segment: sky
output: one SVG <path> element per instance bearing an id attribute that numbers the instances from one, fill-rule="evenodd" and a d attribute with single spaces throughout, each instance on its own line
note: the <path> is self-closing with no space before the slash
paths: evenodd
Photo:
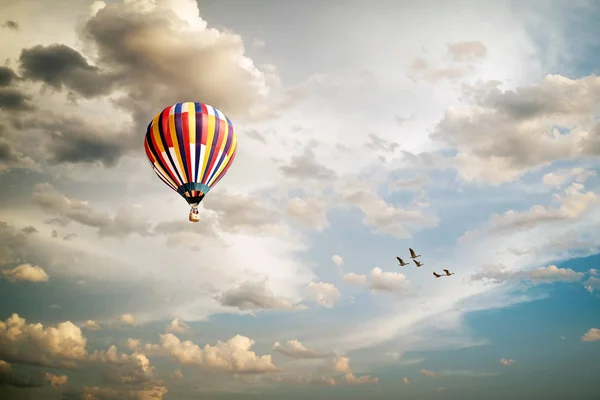
<path id="1" fill-rule="evenodd" d="M 0 3 L 3 66 L 0 75 L 0 398 L 25 400 L 350 399 L 566 399 L 594 399 L 600 395 L 600 175 L 600 80 L 598 70 L 600 5 L 593 1 L 354 1 L 130 0 L 84 1 L 5 0 Z M 218 108 L 233 122 L 238 140 L 237 156 L 227 174 L 201 202 L 199 224 L 188 223 L 188 204 L 157 178 L 147 160 L 142 144 L 148 123 L 166 106 L 187 101 L 206 103 Z M 416 268 L 407 249 L 415 249 L 423 266 Z M 454 275 L 434 278 L 446 268 Z M 397 256 L 410 264 L 400 267 Z"/>

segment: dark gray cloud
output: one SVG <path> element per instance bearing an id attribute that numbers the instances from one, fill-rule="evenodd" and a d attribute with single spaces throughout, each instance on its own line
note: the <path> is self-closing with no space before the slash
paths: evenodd
<path id="1" fill-rule="evenodd" d="M 0 86 L 4 86 L 3 87 L 11 85 L 14 79 L 19 78 L 16 74 L 11 68 L 3 66 L 0 66 Z"/>
<path id="2" fill-rule="evenodd" d="M 139 136 L 129 133 L 117 134 L 120 132 L 113 132 L 112 127 L 108 124 L 104 126 L 95 126 L 87 123 L 81 119 L 62 116 L 47 111 L 33 115 L 25 115 L 14 119 L 15 126 L 19 129 L 26 129 L 39 130 L 45 134 L 45 142 L 44 154 L 47 162 L 51 164 L 68 163 L 101 163 L 107 167 L 115 166 L 122 155 L 137 145 L 139 147 Z"/>
<path id="3" fill-rule="evenodd" d="M 40 232 L 34 227 L 32 226 L 28 226 L 23 228 L 22 227 L 21 232 L 22 232 L 26 234 L 31 234 Z"/>
<path id="4" fill-rule="evenodd" d="M 32 105 L 28 103 L 31 97 L 17 89 L 11 88 L 2 88 L 0 91 L 0 110 L 11 111 L 16 111 L 29 110 L 34 109 Z"/>
<path id="5" fill-rule="evenodd" d="M 59 44 L 55 44 L 47 46 L 38 45 L 28 49 L 23 49 L 19 59 L 22 77 L 26 79 L 43 82 L 56 89 L 66 88 L 86 97 L 92 97 L 108 93 L 111 88 L 111 77 L 102 74 L 98 68 L 89 64 L 87 60 L 77 51 L 65 45 Z"/>
<path id="6" fill-rule="evenodd" d="M 17 154 L 9 143 L 2 139 L 0 139 L 0 163 L 13 162 L 14 162 L 18 160 L 18 156 Z"/>
<path id="7" fill-rule="evenodd" d="M 243 310 L 280 309 L 294 309 L 295 307 L 285 299 L 275 296 L 268 288 L 265 282 L 246 282 L 237 287 L 231 289 L 220 294 L 215 299 L 225 306 L 234 307 Z"/>
<path id="8" fill-rule="evenodd" d="M 2 27 L 14 30 L 18 30 L 19 29 L 19 25 L 16 21 L 12 20 L 6 20 L 2 25 Z"/>
<path id="9" fill-rule="evenodd" d="M 66 221 L 73 221 L 86 226 L 98 229 L 99 236 L 115 236 L 119 237 L 134 233 L 142 235 L 150 235 L 150 224 L 138 217 L 136 213 L 130 208 L 120 208 L 114 217 L 110 217 L 107 213 L 103 213 L 95 211 L 85 202 L 74 199 L 70 199 L 60 193 L 49 184 L 38 184 L 32 198 L 34 203 L 41 207 L 44 211 L 53 214 Z"/>
<path id="10" fill-rule="evenodd" d="M 64 44 L 38 45 L 22 50 L 19 61 L 21 75 L 24 80 L 40 82 L 59 91 L 66 91 L 75 99 L 79 96 L 89 98 L 111 94 L 117 87 L 121 96 L 112 97 L 112 104 L 133 117 L 134 124 L 122 132 L 113 132 L 108 120 L 106 126 L 92 125 L 83 117 L 79 119 L 62 116 L 56 111 L 15 121 L 14 125 L 17 130 L 40 130 L 44 140 L 49 163 L 101 163 L 108 167 L 114 166 L 123 155 L 134 149 L 139 150 L 140 142 L 149 121 L 167 105 L 183 101 L 199 101 L 213 105 L 231 117 L 249 115 L 252 107 L 262 105 L 270 84 L 270 76 L 276 73 L 270 70 L 260 71 L 244 54 L 243 39 L 236 34 L 203 28 L 186 29 L 187 21 L 182 21 L 174 11 L 162 5 L 143 7 L 136 3 L 116 2 L 108 5 L 87 20 L 82 21 L 77 30 L 84 47 L 94 51 L 91 58 Z M 0 92 L 0 107 L 7 110 L 27 108 L 27 96 L 18 91 Z M 8 71 L 4 71 L 4 83 L 9 81 Z M 198 18 L 199 25 L 204 22 Z"/>
<path id="11" fill-rule="evenodd" d="M 11 368 L 3 367 L 3 365 L 0 365 L 0 386 L 4 385 L 11 386 L 17 388 L 36 388 L 44 386 L 44 381 L 42 373 L 35 373 L 30 376 L 27 376 L 14 370 Z"/>
<path id="12" fill-rule="evenodd" d="M 293 155 L 290 163 L 279 167 L 285 176 L 302 180 L 331 180 L 336 178 L 336 173 L 331 169 L 323 165 L 318 162 L 311 146 L 306 146 L 302 155 Z"/>

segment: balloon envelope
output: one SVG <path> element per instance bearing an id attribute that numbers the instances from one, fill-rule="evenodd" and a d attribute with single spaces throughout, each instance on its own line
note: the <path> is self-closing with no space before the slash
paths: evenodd
<path id="1" fill-rule="evenodd" d="M 197 206 L 208 192 L 223 178 L 236 156 L 237 138 L 231 121 L 220 111 L 209 105 L 191 102 L 186 102 L 167 107 L 155 116 L 148 126 L 144 143 L 146 154 L 157 176 L 168 186 L 179 193 L 191 206 Z"/>

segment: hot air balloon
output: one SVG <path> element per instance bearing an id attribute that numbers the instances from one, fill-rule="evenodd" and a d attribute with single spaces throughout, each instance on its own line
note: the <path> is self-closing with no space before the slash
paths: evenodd
<path id="1" fill-rule="evenodd" d="M 237 139 L 232 123 L 222 112 L 207 104 L 188 102 L 168 106 L 155 116 L 148 126 L 144 142 L 145 151 L 155 173 L 164 183 L 183 197 L 191 207 L 189 218 L 190 222 L 199 222 L 198 206 L 206 195 L 226 174 L 236 156 L 237 146 Z"/>

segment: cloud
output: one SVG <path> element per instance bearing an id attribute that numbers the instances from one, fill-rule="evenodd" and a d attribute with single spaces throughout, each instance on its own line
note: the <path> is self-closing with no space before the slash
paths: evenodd
<path id="1" fill-rule="evenodd" d="M 25 155 L 15 147 L 15 143 L 16 139 L 13 136 L 6 132 L 7 130 L 4 125 L 0 125 L 0 175 L 5 172 L 11 169 L 15 169 L 24 168 L 32 170 L 38 170 L 38 167 L 34 161 L 29 157 Z M 11 99 L 3 96 L 4 92 L 0 88 L 0 109 L 4 107 L 5 103 Z"/>
<path id="2" fill-rule="evenodd" d="M 347 372 L 349 373 L 344 374 L 343 379 L 346 384 L 354 385 L 372 383 L 378 383 L 380 379 L 376 377 L 372 377 L 368 375 L 357 376 L 353 373 L 351 372 Z"/>
<path id="3" fill-rule="evenodd" d="M 551 265 L 546 267 L 540 267 L 532 270 L 524 271 L 508 271 L 504 265 L 490 265 L 477 271 L 470 276 L 470 281 L 489 281 L 497 284 L 509 281 L 517 281 L 521 280 L 530 282 L 531 284 L 536 285 L 560 282 L 577 282 L 581 281 L 584 275 L 569 268 L 559 268 L 555 265 Z"/>
<path id="4" fill-rule="evenodd" d="M 320 359 L 332 357 L 336 353 L 328 352 L 320 352 L 310 349 L 306 348 L 299 340 L 294 339 L 292 340 L 288 340 L 286 344 L 282 346 L 279 342 L 275 342 L 273 347 L 273 351 L 277 352 L 286 356 L 298 359 Z"/>
<path id="5" fill-rule="evenodd" d="M 82 335 L 81 330 L 69 321 L 60 323 L 54 327 L 45 328 L 40 324 L 27 324 L 25 320 L 14 314 L 4 322 L 0 320 L 0 358 L 8 361 L 43 366 L 53 366 L 74 367 L 76 361 L 83 360 L 88 355 L 86 349 L 86 340 Z"/>
<path id="6" fill-rule="evenodd" d="M 11 386 L 17 388 L 38 388 L 43 386 L 43 380 L 41 375 L 37 374 L 27 377 L 17 373 L 17 372 L 12 369 L 12 365 L 6 361 L 0 360 L 0 386 L 6 385 Z"/>
<path id="7" fill-rule="evenodd" d="M 594 121 L 595 104 L 600 100 L 600 78 L 592 75 L 576 79 L 571 79 L 558 75 L 547 75 L 541 82 L 524 87 L 502 91 L 497 81 L 479 82 L 474 85 L 463 85 L 462 94 L 468 105 L 447 107 L 443 118 L 431 136 L 433 140 L 456 150 L 456 155 L 450 157 L 463 180 L 484 182 L 495 185 L 515 179 L 527 171 L 557 161 L 597 155 L 600 151 L 600 124 Z"/>
<path id="8" fill-rule="evenodd" d="M 28 261 L 33 249 L 30 245 L 28 235 L 15 228 L 15 227 L 4 222 L 0 221 L 0 265 L 4 265 L 12 263 L 20 263 L 24 261 Z"/>
<path id="9" fill-rule="evenodd" d="M 422 369 L 418 372 L 420 372 L 420 374 L 425 376 L 433 378 L 437 377 L 437 374 L 433 371 L 431 371 L 426 369 Z"/>
<path id="10" fill-rule="evenodd" d="M 26 234 L 31 234 L 40 232 L 34 227 L 32 226 L 28 226 L 23 228 L 22 227 L 21 232 L 22 232 Z"/>
<path id="11" fill-rule="evenodd" d="M 166 331 L 168 332 L 179 333 L 183 333 L 189 330 L 190 328 L 189 326 L 179 319 L 175 317 L 170 323 L 167 327 Z"/>
<path id="12" fill-rule="evenodd" d="M 140 235 L 149 235 L 150 224 L 146 222 L 131 208 L 120 208 L 113 219 L 106 213 L 98 212 L 92 209 L 87 201 L 78 200 L 69 198 L 59 192 L 49 184 L 45 183 L 36 185 L 36 188 L 32 198 L 34 203 L 47 212 L 58 217 L 63 223 L 67 224 L 73 221 L 83 225 L 97 229 L 100 236 L 114 236 L 121 237 L 129 234 L 136 233 Z"/>
<path id="13" fill-rule="evenodd" d="M 392 181 L 388 185 L 388 192 L 391 193 L 402 191 L 416 191 L 422 189 L 422 187 L 431 182 L 430 178 L 425 175 L 423 175 L 410 179 L 401 179 Z"/>
<path id="14" fill-rule="evenodd" d="M 298 306 L 295 306 L 285 299 L 274 295 L 267 286 L 266 282 L 245 282 L 238 286 L 230 289 L 214 298 L 224 306 L 235 307 L 241 310 L 259 310 L 280 309 L 287 310 L 298 309 Z"/>
<path id="15" fill-rule="evenodd" d="M 473 69 L 469 66 L 450 65 L 446 67 L 432 67 L 429 62 L 422 58 L 415 58 L 409 66 L 408 69 L 408 76 L 413 79 L 421 79 L 432 84 L 438 83 L 445 80 L 452 81 L 458 80 L 468 74 Z"/>
<path id="16" fill-rule="evenodd" d="M 6 20 L 2 25 L 2 27 L 17 31 L 19 29 L 19 25 L 16 21 L 12 20 Z"/>
<path id="17" fill-rule="evenodd" d="M 310 282 L 307 286 L 307 290 L 311 298 L 316 302 L 322 306 L 329 308 L 333 307 L 333 306 L 341 297 L 339 290 L 333 285 L 329 283 L 321 282 Z"/>
<path id="18" fill-rule="evenodd" d="M 600 196 L 592 191 L 584 192 L 585 187 L 579 183 L 573 183 L 563 190 L 565 195 L 555 194 L 554 198 L 559 202 L 559 207 L 547 207 L 539 205 L 534 205 L 530 209 L 523 211 L 508 210 L 502 214 L 494 214 L 490 219 L 487 227 L 483 230 L 474 230 L 468 231 L 458 240 L 467 241 L 485 232 L 495 234 L 501 234 L 513 232 L 518 229 L 521 230 L 532 229 L 544 224 L 563 221 L 576 221 L 600 203 Z"/>
<path id="19" fill-rule="evenodd" d="M 582 341 L 586 342 L 590 342 L 599 341 L 600 339 L 600 329 L 594 328 L 590 328 L 581 338 Z"/>
<path id="20" fill-rule="evenodd" d="M 573 179 L 578 183 L 582 184 L 590 177 L 596 176 L 596 171 L 590 170 L 586 170 L 580 167 L 576 167 L 571 169 L 561 169 L 551 172 L 544 174 L 542 178 L 542 182 L 546 185 L 553 186 L 560 186 L 569 181 Z"/>
<path id="21" fill-rule="evenodd" d="M 58 376 L 51 373 L 45 373 L 44 377 L 45 377 L 46 381 L 54 388 L 56 388 L 62 386 L 66 384 L 68 380 L 68 376 L 64 375 L 58 375 Z"/>
<path id="22" fill-rule="evenodd" d="M 333 170 L 323 165 L 318 162 L 313 149 L 309 146 L 306 146 L 303 153 L 300 155 L 293 155 L 289 164 L 283 165 L 279 167 L 280 170 L 286 177 L 303 181 L 330 181 L 335 179 L 337 175 Z"/>
<path id="23" fill-rule="evenodd" d="M 512 359 L 501 358 L 499 362 L 504 366 L 509 366 L 515 363 L 516 362 Z"/>
<path id="24" fill-rule="evenodd" d="M 410 292 L 410 282 L 403 273 L 389 272 L 385 272 L 381 269 L 376 267 L 371 270 L 370 282 L 369 283 L 369 288 L 374 291 L 392 292 L 404 294 Z"/>
<path id="25" fill-rule="evenodd" d="M 111 89 L 112 78 L 101 73 L 98 67 L 93 66 L 77 51 L 67 46 L 60 44 L 54 44 L 47 46 L 38 45 L 31 48 L 22 50 L 19 61 L 22 78 L 42 82 L 58 90 L 65 88 L 73 91 L 85 97 L 92 97 L 108 93 Z"/>
<path id="26" fill-rule="evenodd" d="M 243 194 L 220 191 L 208 197 L 202 202 L 205 208 L 215 212 L 218 220 L 219 228 L 225 232 L 232 233 L 240 233 L 245 232 L 260 235 L 277 235 L 282 233 L 283 229 L 279 212 L 274 209 L 263 206 L 263 201 L 260 197 Z"/>
<path id="27" fill-rule="evenodd" d="M 380 151 L 386 153 L 394 153 L 395 150 L 398 149 L 400 145 L 398 143 L 389 141 L 378 136 L 378 135 L 371 133 L 368 134 L 370 141 L 366 146 L 368 148 L 376 151 Z"/>
<path id="28" fill-rule="evenodd" d="M 344 281 L 350 284 L 355 285 L 365 285 L 367 281 L 367 277 L 365 275 L 353 273 L 352 272 L 350 273 L 345 273 L 343 277 Z"/>
<path id="29" fill-rule="evenodd" d="M 9 86 L 18 78 L 17 74 L 10 68 L 5 66 L 0 66 L 0 87 L 4 87 Z"/>
<path id="30" fill-rule="evenodd" d="M 337 255 L 333 255 L 332 258 L 333 263 L 337 265 L 338 267 L 342 267 L 344 262 L 344 260 L 342 256 L 335 254 Z"/>
<path id="31" fill-rule="evenodd" d="M 599 290 L 600 288 L 600 277 L 596 275 L 591 271 L 596 271 L 593 269 L 590 270 L 590 275 L 588 279 L 583 282 L 584 287 L 588 292 L 593 293 L 597 290 Z"/>
<path id="32" fill-rule="evenodd" d="M 404 274 L 395 272 L 385 272 L 380 268 L 376 267 L 371 270 L 369 279 L 366 275 L 353 273 L 346 273 L 343 277 L 344 281 L 349 284 L 359 286 L 366 286 L 373 292 L 387 292 L 401 294 L 408 294 L 410 291 L 410 282 Z"/>
<path id="33" fill-rule="evenodd" d="M 49 277 L 45 271 L 41 267 L 37 266 L 33 266 L 29 264 L 21 264 L 13 269 L 1 271 L 4 276 L 10 281 L 14 283 L 18 280 L 33 282 L 47 282 L 49 279 Z"/>
<path id="34" fill-rule="evenodd" d="M 228 372 L 240 373 L 259 374 L 278 371 L 271 359 L 271 355 L 266 355 L 258 356 L 250 349 L 255 342 L 246 336 L 237 335 L 233 337 L 226 342 L 219 342 L 214 346 L 206 345 L 203 349 L 190 341 L 181 341 L 171 333 L 161 334 L 161 347 L 170 355 L 183 365 L 195 365 Z"/>
<path id="35" fill-rule="evenodd" d="M 178 380 L 180 380 L 184 379 L 184 376 L 180 368 L 179 368 L 172 372 L 172 377 Z"/>
<path id="36" fill-rule="evenodd" d="M 321 231 L 328 226 L 327 215 L 327 203 L 314 199 L 301 199 L 296 197 L 289 200 L 286 209 L 287 215 L 293 220 L 305 226 L 316 230 Z"/>
<path id="37" fill-rule="evenodd" d="M 33 98 L 17 89 L 11 88 L 0 88 L 0 109 L 11 111 L 19 111 L 32 110 L 33 108 L 29 102 Z"/>
<path id="38" fill-rule="evenodd" d="M 93 331 L 97 331 L 102 329 L 100 325 L 94 321 L 92 320 L 87 320 L 84 326 L 87 330 Z"/>
<path id="39" fill-rule="evenodd" d="M 438 221 L 437 217 L 423 215 L 422 210 L 409 210 L 389 204 L 376 193 L 372 191 L 368 191 L 364 188 L 357 188 L 347 187 L 341 189 L 339 195 L 341 200 L 359 209 L 364 214 L 363 223 L 367 226 L 374 227 L 377 233 L 394 236 L 400 239 L 413 237 L 409 229 L 415 229 L 432 228 L 438 225 Z"/>
<path id="40" fill-rule="evenodd" d="M 114 388 L 103 388 L 96 386 L 85 386 L 79 391 L 64 392 L 63 397 L 67 399 L 104 400 L 162 400 L 164 395 L 169 392 L 165 386 L 152 386 L 141 389 L 136 389 L 122 390 Z"/>
<path id="41" fill-rule="evenodd" d="M 321 369 L 334 373 L 340 373 L 344 374 L 350 372 L 351 372 L 350 365 L 350 360 L 348 357 L 340 356 L 335 357 L 327 360 L 322 364 Z"/>
<path id="42" fill-rule="evenodd" d="M 467 41 L 461 42 L 451 43 L 447 45 L 448 53 L 452 56 L 453 61 L 458 62 L 470 61 L 483 58 L 487 55 L 487 49 L 484 44 L 478 41 Z"/>
<path id="43" fill-rule="evenodd" d="M 122 314 L 119 318 L 119 322 L 125 325 L 135 326 L 136 324 L 135 318 L 130 314 L 126 313 L 127 314 Z"/>
<path id="44" fill-rule="evenodd" d="M 55 94 L 64 92 L 71 101 L 81 97 L 89 100 L 96 99 L 103 103 L 110 95 L 110 102 L 104 102 L 115 120 L 109 130 L 99 129 L 91 122 L 98 114 L 84 111 L 81 107 L 70 116 L 62 112 L 67 106 L 56 107 L 51 100 L 37 114 L 20 117 L 10 116 L 17 130 L 35 134 L 38 143 L 45 143 L 44 152 L 38 152 L 48 163 L 99 163 L 113 168 L 123 156 L 139 148 L 138 133 L 144 131 L 148 122 L 165 106 L 186 99 L 197 99 L 198 93 L 202 93 L 202 101 L 212 105 L 231 116 L 252 116 L 255 109 L 285 107 L 277 98 L 279 91 L 290 96 L 280 88 L 280 81 L 274 68 L 257 66 L 245 54 L 244 42 L 240 36 L 232 32 L 209 28 L 199 14 L 198 6 L 194 0 L 159 0 L 154 3 L 119 1 L 108 4 L 96 2 L 94 11 L 78 21 L 77 34 L 83 53 L 63 43 L 33 46 L 22 50 L 19 59 L 20 72 L 24 81 L 40 83 Z M 4 108 L 19 109 L 29 108 L 28 95 L 12 88 L 0 90 L 0 102 Z M 298 99 L 296 95 L 289 103 Z"/>

